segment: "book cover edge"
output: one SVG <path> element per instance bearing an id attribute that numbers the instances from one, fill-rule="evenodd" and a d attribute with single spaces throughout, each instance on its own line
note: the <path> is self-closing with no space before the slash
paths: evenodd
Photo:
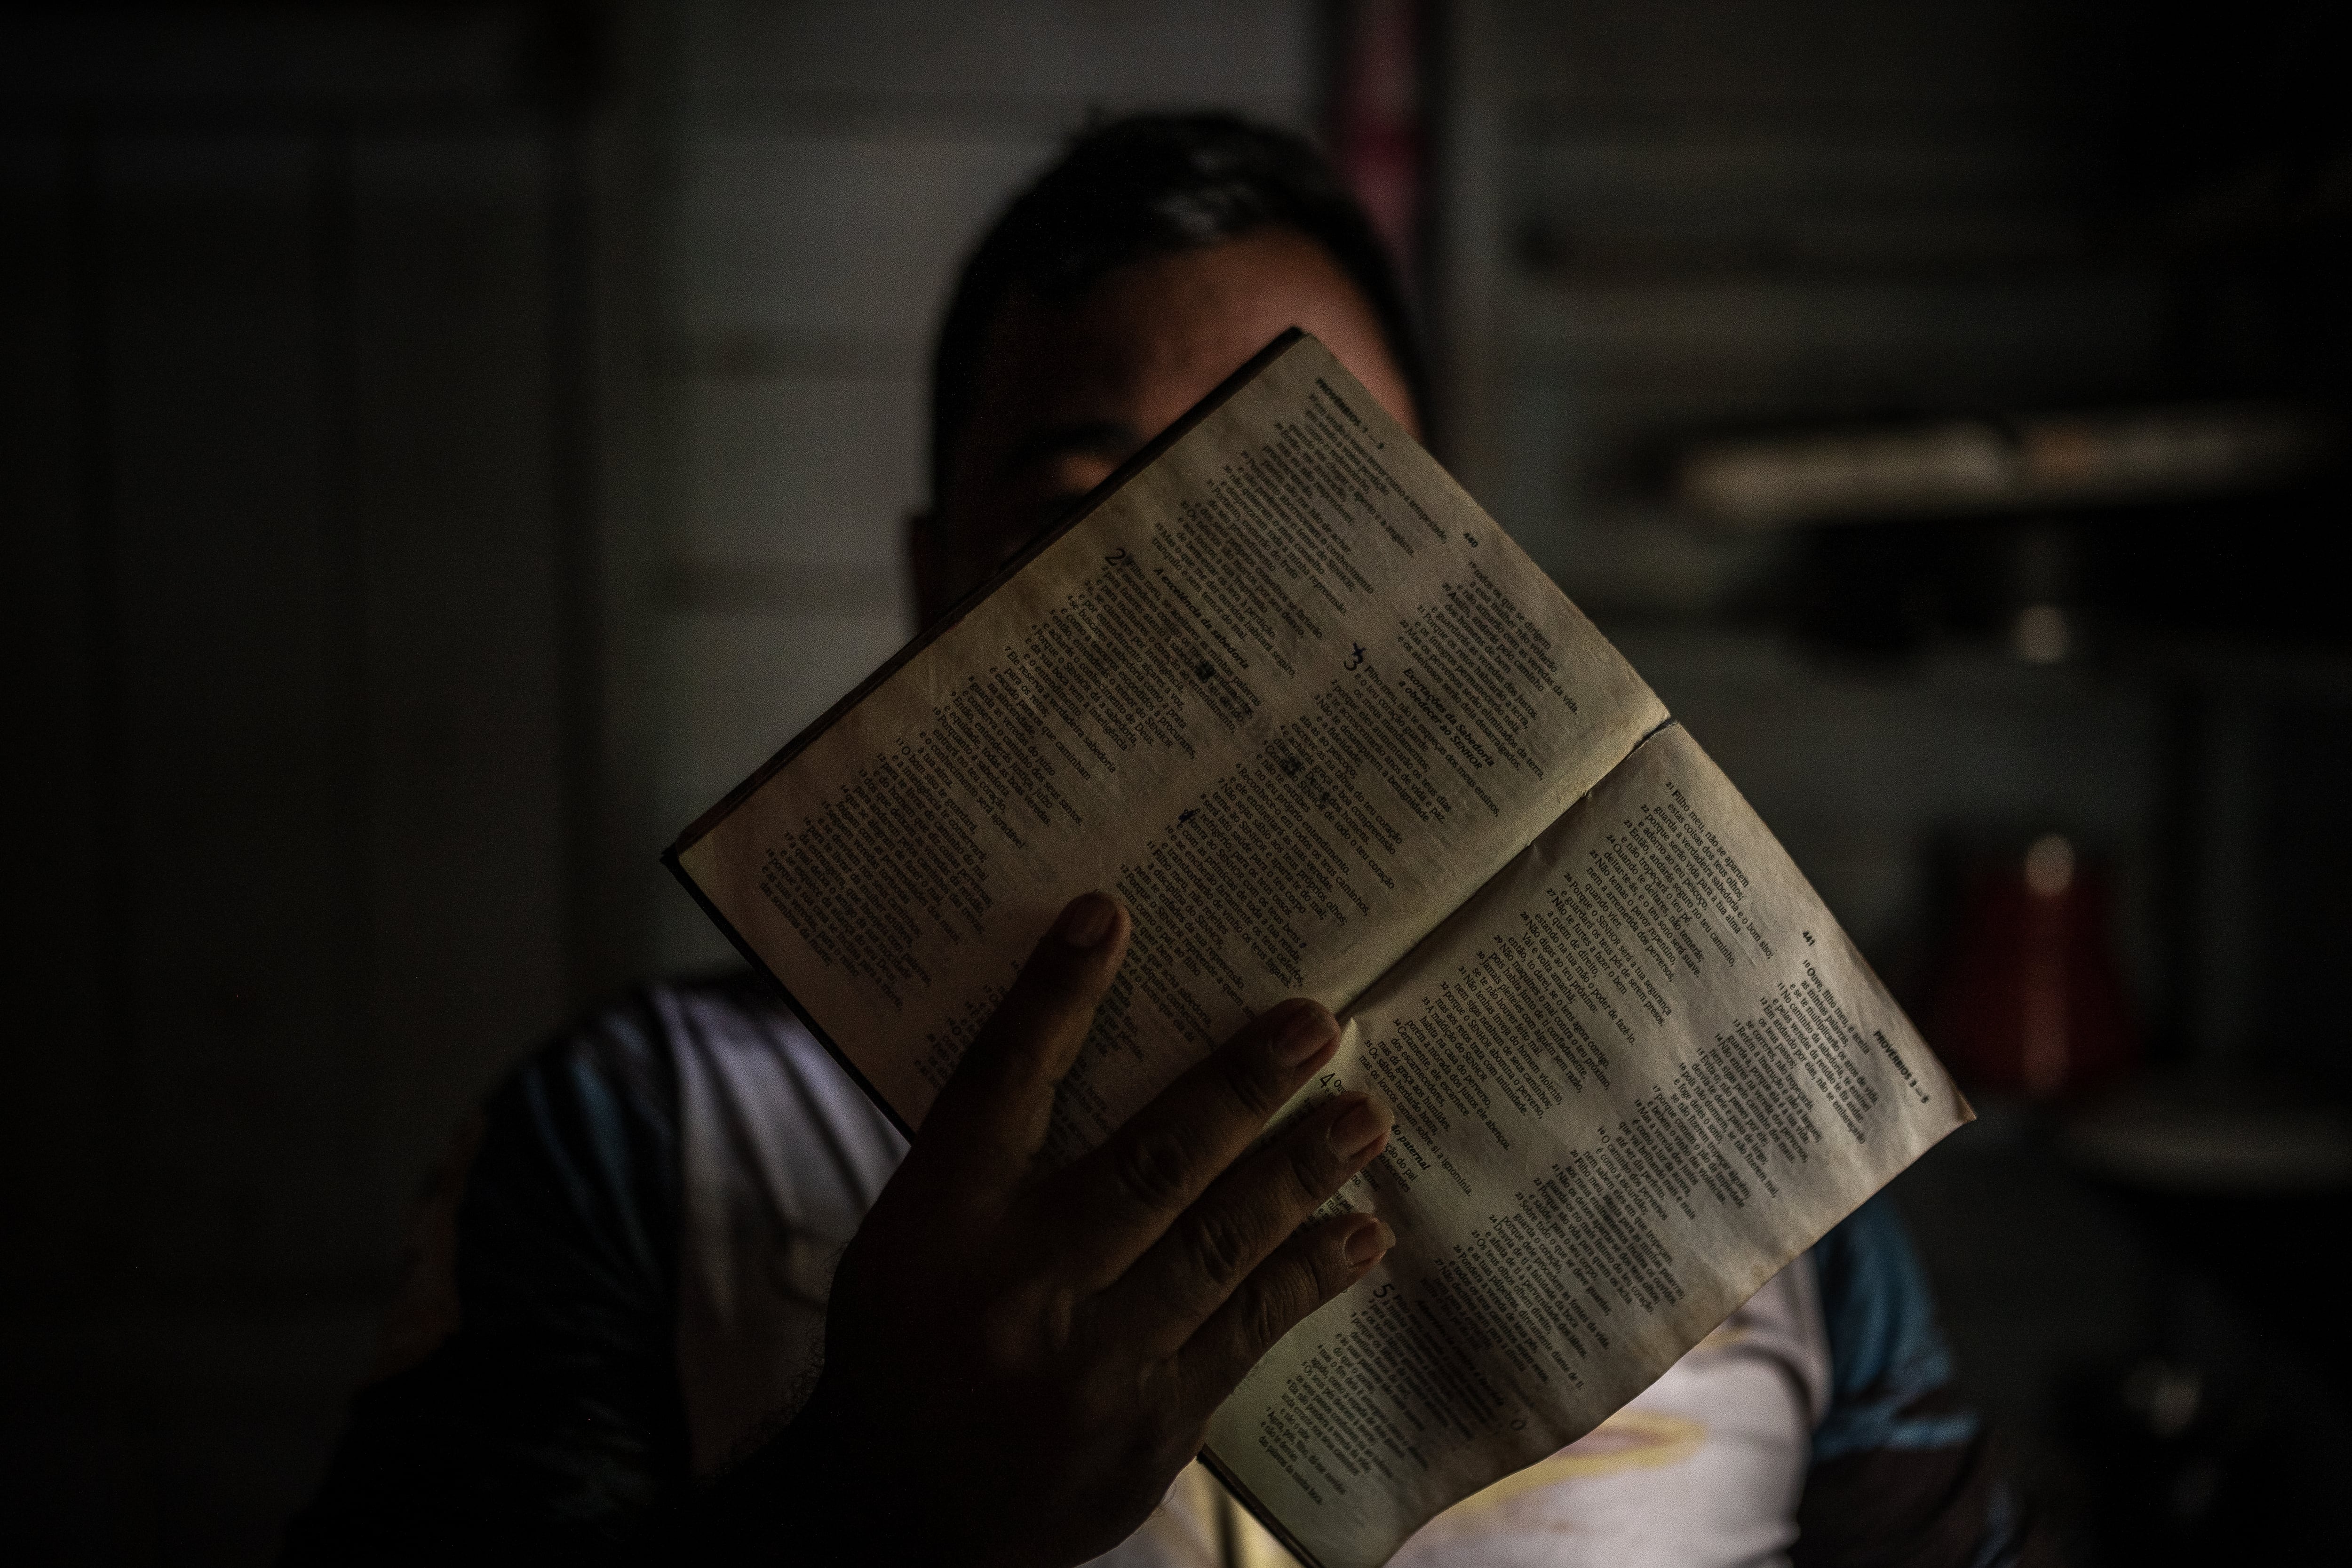
<path id="1" fill-rule="evenodd" d="M 659 858 L 756 975 L 761 976 L 818 1043 L 902 1136 L 911 1142 L 916 1132 L 888 1099 L 883 1095 L 826 1031 L 812 1011 L 802 1003 L 712 900 L 681 861 L 679 846 L 664 850 Z"/>
<path id="2" fill-rule="evenodd" d="M 1305 1568 L 1325 1568 L 1320 1559 L 1304 1545 L 1288 1528 L 1278 1521 L 1272 1510 L 1258 1498 L 1210 1447 L 1203 1447 L 1197 1458 L 1225 1489 Z"/>

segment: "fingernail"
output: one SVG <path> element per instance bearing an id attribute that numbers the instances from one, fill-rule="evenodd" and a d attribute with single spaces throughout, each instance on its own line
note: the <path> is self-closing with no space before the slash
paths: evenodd
<path id="1" fill-rule="evenodd" d="M 1349 1237 L 1346 1244 L 1346 1257 L 1352 1266 L 1362 1267 L 1376 1261 L 1394 1246 L 1396 1238 L 1393 1230 L 1384 1222 L 1376 1219 L 1371 1225 L 1359 1227 Z"/>
<path id="2" fill-rule="evenodd" d="M 1274 1045 L 1274 1056 L 1279 1067 L 1293 1069 L 1303 1065 L 1331 1042 L 1338 1033 L 1337 1020 L 1321 1005 L 1309 1003 L 1297 1006 L 1278 1033 Z"/>
<path id="3" fill-rule="evenodd" d="M 1074 900 L 1066 908 L 1056 923 L 1055 932 L 1064 942 L 1074 948 L 1089 949 L 1097 947 L 1109 935 L 1116 920 L 1116 905 L 1107 897 L 1098 893 L 1088 893 Z"/>
<path id="4" fill-rule="evenodd" d="M 1394 1118 L 1388 1105 L 1377 1094 L 1367 1094 L 1332 1123 L 1326 1135 L 1331 1151 L 1342 1160 L 1353 1160 L 1391 1130 Z"/>

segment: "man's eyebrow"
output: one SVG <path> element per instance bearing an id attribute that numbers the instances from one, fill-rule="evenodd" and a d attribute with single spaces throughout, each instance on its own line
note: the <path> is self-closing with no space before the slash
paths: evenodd
<path id="1" fill-rule="evenodd" d="M 1010 476 L 1035 463 L 1071 453 L 1122 459 L 1142 446 L 1142 437 L 1133 427 L 1117 420 L 1102 419 L 1050 426 L 1030 435 L 1011 448 L 1000 465 L 1000 475 Z"/>

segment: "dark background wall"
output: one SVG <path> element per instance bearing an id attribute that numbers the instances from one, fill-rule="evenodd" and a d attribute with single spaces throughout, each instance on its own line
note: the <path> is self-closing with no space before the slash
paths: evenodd
<path id="1" fill-rule="evenodd" d="M 0 1535 L 32 1560 L 258 1562 L 320 1470 L 394 1279 L 404 1209 L 470 1104 L 536 1037 L 638 975 L 721 961 L 724 951 L 654 863 L 667 837 L 908 635 L 896 542 L 919 473 L 921 363 L 935 307 L 961 250 L 1002 197 L 1089 112 L 1150 103 L 1223 103 L 1298 125 L 1312 120 L 1315 17 L 1305 5 L 34 6 L 0 13 L 0 510 L 5 525 L 12 794 L 26 827 L 12 863 L 14 1010 L 0 1072 Z"/>
<path id="2" fill-rule="evenodd" d="M 337 1396 L 364 1364 L 407 1196 L 467 1103 L 516 1051 L 635 963 L 639 909 L 615 893 L 604 853 L 629 787 L 603 750 L 623 732 L 600 669 L 626 626 L 600 599 L 618 498 L 599 357 L 624 351 L 604 319 L 628 292 L 609 225 L 627 217 L 601 136 L 617 111 L 579 35 L 527 7 L 9 12 L 0 27 L 0 510 L 5 520 L 12 795 L 23 824 L 11 869 L 13 991 L 0 1111 L 0 1411 L 11 1555 L 130 1561 L 257 1559 L 336 1427 Z"/>
<path id="3" fill-rule="evenodd" d="M 0 1041 L 0 1537 L 26 1560 L 257 1562 L 319 1471 L 394 1278 L 403 1207 L 469 1104 L 530 1042 L 635 975 L 722 961 L 723 949 L 653 866 L 657 846 L 908 634 L 898 523 L 920 500 L 922 354 L 960 251 L 1008 191 L 1091 112 L 1213 102 L 1314 130 L 1369 6 L 1275 2 L 642 3 L 15 8 L 0 14 L 0 543 L 4 542 L 14 1015 Z M 2311 9 L 2271 2 L 2175 21 L 2113 5 L 1843 0 L 1419 5 L 1427 199 L 1416 258 L 1443 367 L 1441 443 L 1469 485 L 1603 625 L 1750 795 L 1873 955 L 1907 985 L 1932 973 L 1944 907 L 1939 844 L 2062 828 L 2115 869 L 2119 952 L 2155 1064 L 2347 1093 L 2334 993 L 2352 858 L 2334 802 L 2352 743 L 2352 669 L 2328 548 L 2342 486 L 2028 521 L 2063 547 L 2091 656 L 2029 664 L 1956 585 L 2000 569 L 2018 520 L 1735 533 L 1692 516 L 1668 482 L 1677 453 L 1718 436 L 1924 416 L 2255 395 L 2342 407 L 2352 148 Z M 2178 1300 L 2143 1232 L 2065 1170 L 2029 1108 L 1965 1135 L 1902 1184 L 1975 1385 L 2081 1541 L 2103 1505 L 2068 1390 L 2146 1352 Z M 2273 1332 L 2260 1300 L 2206 1314 L 2242 1339 Z"/>

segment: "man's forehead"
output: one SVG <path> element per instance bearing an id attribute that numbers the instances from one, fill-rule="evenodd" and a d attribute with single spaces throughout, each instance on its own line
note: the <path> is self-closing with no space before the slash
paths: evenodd
<path id="1" fill-rule="evenodd" d="M 981 471 L 997 477 L 1066 454 L 1124 458 L 1173 420 L 1283 331 L 1296 324 L 1313 331 L 1374 386 L 1401 382 L 1369 301 L 1317 242 L 1286 229 L 1268 229 L 1200 249 L 1147 258 L 1117 269 L 1076 300 L 1055 301 L 1024 293 L 1009 300 L 993 325 L 982 372 L 986 384 L 971 434 L 988 447 Z"/>
<path id="2" fill-rule="evenodd" d="M 1214 259 L 1207 256 L 1142 264 L 1112 275 L 1080 300 L 1059 303 L 1024 296 L 1007 303 L 982 368 L 985 380 L 1005 395 L 999 439 L 1021 444 L 1049 429 L 1082 437 L 1179 413 L 1286 324 L 1256 330 L 1274 312 L 1223 289 L 1201 289 L 1188 274 L 1213 269 Z M 1177 402 L 1173 414 L 1160 405 Z"/>

